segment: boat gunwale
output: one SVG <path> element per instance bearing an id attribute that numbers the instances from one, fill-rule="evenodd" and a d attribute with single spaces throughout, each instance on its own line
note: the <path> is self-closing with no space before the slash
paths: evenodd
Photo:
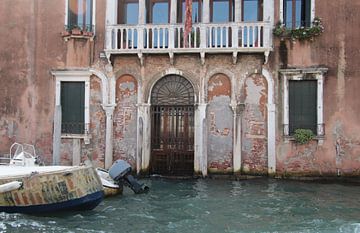
<path id="1" fill-rule="evenodd" d="M 78 166 L 35 166 L 31 167 L 13 166 L 1 165 L 0 168 L 6 167 L 11 168 L 21 168 L 21 170 L 28 170 L 30 171 L 25 171 L 23 172 L 25 173 L 12 175 L 8 173 L 6 175 L 1 173 L 4 170 L 0 171 L 0 179 L 0 180 L 9 179 L 15 179 L 27 177 L 34 175 L 49 175 L 61 173 L 71 172 L 76 170 L 83 169 L 93 168 L 95 172 L 95 168 L 90 165 Z M 50 168 L 59 168 L 55 170 L 47 170 L 42 168 L 52 169 Z M 40 171 L 35 169 L 39 169 L 40 167 Z M 8 169 L 9 171 L 12 169 Z"/>

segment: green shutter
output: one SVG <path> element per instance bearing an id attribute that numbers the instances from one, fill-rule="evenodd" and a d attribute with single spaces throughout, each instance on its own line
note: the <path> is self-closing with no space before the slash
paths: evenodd
<path id="1" fill-rule="evenodd" d="M 79 134 L 84 134 L 84 118 L 85 88 L 85 82 L 61 82 L 61 98 L 62 120 L 62 133 Z"/>
<path id="2" fill-rule="evenodd" d="M 289 83 L 289 131 L 290 135 L 294 133 L 295 130 L 300 128 L 305 129 L 311 129 L 316 135 L 317 123 L 317 80 L 310 80 L 294 81 L 290 80 Z"/>

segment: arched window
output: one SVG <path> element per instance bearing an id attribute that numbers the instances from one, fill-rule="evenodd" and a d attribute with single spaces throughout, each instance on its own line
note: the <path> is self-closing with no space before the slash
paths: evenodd
<path id="1" fill-rule="evenodd" d="M 155 85 L 151 94 L 151 101 L 152 105 L 194 105 L 194 91 L 191 83 L 186 79 L 180 76 L 174 75 L 169 75 L 159 80 Z"/>

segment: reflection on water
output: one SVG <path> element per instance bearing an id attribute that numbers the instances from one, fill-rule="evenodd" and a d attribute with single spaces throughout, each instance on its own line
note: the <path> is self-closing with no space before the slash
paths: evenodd
<path id="1" fill-rule="evenodd" d="M 196 180 L 182 181 L 157 179 L 144 181 L 150 188 L 150 193 L 142 195 L 134 195 L 130 190 L 126 190 L 123 196 L 107 199 L 94 210 L 86 212 L 74 212 L 65 214 L 41 217 L 28 215 L 0 213 L 0 232 L 134 232 L 266 232 L 360 232 L 360 186 L 295 182 L 271 180 L 265 179 L 242 181 L 208 180 Z"/>

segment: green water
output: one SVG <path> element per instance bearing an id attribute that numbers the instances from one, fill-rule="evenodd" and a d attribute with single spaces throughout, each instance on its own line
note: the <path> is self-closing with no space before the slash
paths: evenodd
<path id="1" fill-rule="evenodd" d="M 151 189 L 149 194 L 135 195 L 129 190 L 125 190 L 124 195 L 107 199 L 92 211 L 71 213 L 47 217 L 0 213 L 0 232 L 143 232 L 269 232 L 360 232 L 360 186 L 352 185 L 310 183 L 262 179 L 242 181 L 212 180 L 171 180 L 153 179 L 144 181 Z"/>

